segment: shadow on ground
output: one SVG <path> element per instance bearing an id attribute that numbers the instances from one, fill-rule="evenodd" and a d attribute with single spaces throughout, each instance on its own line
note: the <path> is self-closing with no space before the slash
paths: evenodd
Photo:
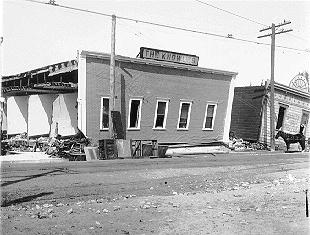
<path id="1" fill-rule="evenodd" d="M 18 204 L 31 201 L 31 200 L 48 195 L 50 195 L 54 193 L 52 192 L 43 192 L 38 194 L 22 197 L 23 198 L 18 198 L 11 201 L 7 201 L 4 197 L 3 200 L 2 202 L 1 200 L 1 207 L 5 207 Z"/>
<path id="2" fill-rule="evenodd" d="M 4 187 L 12 184 L 29 180 L 40 177 L 45 176 L 51 174 L 59 173 L 70 174 L 74 174 L 78 173 L 75 171 L 71 171 L 66 168 L 57 168 L 57 169 L 50 171 L 38 174 L 27 176 L 24 178 L 16 180 L 8 181 L 4 181 L 1 185 L 1 187 Z"/>

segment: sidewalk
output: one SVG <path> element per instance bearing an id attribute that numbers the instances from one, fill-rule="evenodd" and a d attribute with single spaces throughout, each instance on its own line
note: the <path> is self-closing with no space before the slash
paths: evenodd
<path id="1" fill-rule="evenodd" d="M 40 163 L 45 162 L 43 163 L 56 162 L 67 162 L 68 160 L 61 158 L 56 158 L 44 153 L 45 152 L 20 152 L 18 153 L 10 154 L 2 156 L 0 156 L 0 164 L 3 162 L 7 162 L 30 163 Z"/>

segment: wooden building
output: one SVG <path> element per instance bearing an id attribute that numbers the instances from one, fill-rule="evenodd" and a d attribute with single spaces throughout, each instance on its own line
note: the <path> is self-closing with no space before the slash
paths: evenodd
<path id="1" fill-rule="evenodd" d="M 270 104 L 269 95 L 270 87 L 268 83 L 264 84 L 266 85 L 260 86 L 236 87 L 234 91 L 234 98 L 232 110 L 232 114 L 230 131 L 237 137 L 245 140 L 264 143 L 270 146 Z M 299 132 L 301 123 L 305 125 L 304 134 L 307 140 L 310 136 L 310 132 L 308 123 L 310 110 L 310 95 L 308 85 L 306 85 L 306 90 L 301 88 L 305 86 L 301 84 L 294 84 L 294 80 L 298 80 L 296 76 L 292 81 L 289 86 L 284 85 L 279 83 L 275 83 L 275 121 L 274 119 L 276 131 L 280 129 L 288 133 L 295 134 Z M 283 145 L 283 140 L 281 139 L 276 140 L 276 145 Z M 304 82 L 308 82 L 305 79 Z"/>
<path id="2" fill-rule="evenodd" d="M 169 61 L 165 60 L 165 50 L 163 53 L 147 48 L 143 58 L 132 58 L 121 56 L 116 56 L 115 69 L 115 109 L 119 114 L 116 122 L 117 136 L 122 139 L 141 139 L 156 140 L 161 144 L 201 144 L 216 141 L 228 142 L 234 84 L 236 73 L 198 67 L 196 58 L 187 57 L 182 61 L 182 57 L 171 56 Z M 82 51 L 79 56 L 78 83 L 78 128 L 95 142 L 101 139 L 109 139 L 109 104 L 110 92 L 109 88 L 110 80 L 110 54 Z"/>

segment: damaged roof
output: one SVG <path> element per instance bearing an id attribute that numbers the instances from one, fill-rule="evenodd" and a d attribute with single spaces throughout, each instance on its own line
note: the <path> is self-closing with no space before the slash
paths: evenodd
<path id="1" fill-rule="evenodd" d="M 4 76 L 2 78 L 3 82 L 15 80 L 26 77 L 31 76 L 29 77 L 39 74 L 44 73 L 48 73 L 48 76 L 53 76 L 59 74 L 70 72 L 78 69 L 78 64 L 77 60 L 68 60 L 70 61 L 66 61 L 54 64 L 49 65 L 39 68 L 35 69 L 25 72 L 14 75 Z"/>

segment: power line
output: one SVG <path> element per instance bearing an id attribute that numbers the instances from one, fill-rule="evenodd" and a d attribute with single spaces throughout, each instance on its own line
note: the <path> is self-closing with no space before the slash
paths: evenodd
<path id="1" fill-rule="evenodd" d="M 180 27 L 163 24 L 151 22 L 149 21 L 140 20 L 126 17 L 117 16 L 115 17 L 122 20 L 133 21 L 131 22 L 142 23 L 152 25 L 165 28 L 173 29 L 187 32 L 201 34 L 211 36 L 238 41 L 254 44 L 261 45 L 265 45 L 269 46 L 271 45 L 267 43 L 263 43 L 247 39 L 233 37 L 231 34 L 226 35 L 222 35 L 208 32 L 191 29 L 184 28 Z M 56 4 L 55 2 L 51 3 L 50 2 L 48 3 L 35 0 L 24 0 L 26 1 L 40 4 L 49 5 L 53 6 L 72 10 L 89 13 L 100 15 L 108 17 L 113 17 L 111 16 L 113 15 L 104 13 L 78 8 L 72 7 Z M 310 53 L 310 50 L 306 49 L 299 49 L 290 47 L 282 46 L 275 46 L 277 47 L 297 51 Z"/>
<path id="2" fill-rule="evenodd" d="M 221 8 L 210 4 L 199 0 L 193 0 L 200 3 L 211 7 L 224 12 L 232 15 L 237 17 L 251 22 L 262 26 L 269 26 L 267 25 L 262 23 L 246 17 L 240 15 L 227 10 Z M 288 35 L 292 36 L 296 38 L 298 38 L 305 41 L 310 41 L 299 36 L 297 36 L 293 34 L 289 33 Z"/>
<path id="3" fill-rule="evenodd" d="M 268 26 L 264 24 L 259 22 L 243 16 L 237 14 L 221 8 L 215 6 L 205 2 L 198 0 L 193 0 L 200 3 L 211 7 L 216 9 L 227 13 L 235 16 L 246 20 L 260 25 L 263 26 Z"/>

